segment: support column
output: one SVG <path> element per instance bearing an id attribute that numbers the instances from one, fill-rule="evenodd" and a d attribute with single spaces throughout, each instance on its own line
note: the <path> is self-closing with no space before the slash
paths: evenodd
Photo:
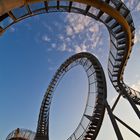
<path id="1" fill-rule="evenodd" d="M 104 103 L 106 107 L 111 121 L 115 131 L 116 135 L 118 139 L 119 140 L 123 140 L 123 138 L 119 128 L 116 121 L 111 109 L 106 100 L 104 100 Z"/>

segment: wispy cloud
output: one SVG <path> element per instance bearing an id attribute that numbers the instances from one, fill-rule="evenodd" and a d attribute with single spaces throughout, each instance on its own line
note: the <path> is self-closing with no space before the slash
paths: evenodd
<path id="1" fill-rule="evenodd" d="M 140 81 L 139 79 L 136 83 L 131 86 L 133 89 L 140 91 Z"/>
<path id="2" fill-rule="evenodd" d="M 104 49 L 102 46 L 104 41 L 104 47 L 106 44 L 107 48 L 109 44 L 109 39 L 108 41 L 109 36 L 108 34 L 104 34 L 104 30 L 105 32 L 107 31 L 108 32 L 105 26 L 101 23 L 89 17 L 78 14 L 72 13 L 68 13 L 70 14 L 64 14 L 64 16 L 60 16 L 59 20 L 57 21 L 55 21 L 55 20 L 51 22 L 51 26 L 50 24 L 48 24 L 44 19 L 41 23 L 44 28 L 43 33 L 39 34 L 36 40 L 40 43 L 42 40 L 43 46 L 47 46 L 47 50 L 50 51 L 70 52 L 74 53 L 86 51 L 93 52 L 98 51 L 97 55 L 101 54 L 101 57 Z"/>
<path id="3" fill-rule="evenodd" d="M 41 40 L 45 43 L 50 43 L 49 46 L 49 51 L 54 50 L 65 52 L 73 52 L 75 53 L 85 51 L 89 51 L 94 50 L 97 46 L 102 45 L 102 39 L 104 38 L 102 35 L 102 30 L 101 28 L 103 27 L 102 24 L 98 23 L 94 20 L 88 17 L 82 15 L 76 14 L 67 14 L 65 17 L 63 29 L 57 28 L 58 31 L 56 31 L 60 33 L 55 33 L 52 39 L 51 36 L 48 36 L 48 33 L 44 33 L 43 35 L 39 35 L 39 39 L 41 36 Z M 45 29 L 52 33 L 52 30 L 49 25 L 48 25 L 44 22 L 42 22 L 43 25 Z M 58 23 L 56 23 L 56 21 L 54 26 L 59 26 Z"/>
<path id="4" fill-rule="evenodd" d="M 136 43 L 140 42 L 140 27 L 138 28 L 137 29 L 135 35 L 134 43 Z"/>
<path id="5" fill-rule="evenodd" d="M 41 23 L 42 25 L 47 31 L 52 32 L 53 32 L 53 30 L 51 26 L 49 26 L 49 25 L 46 21 L 42 21 Z"/>
<path id="6" fill-rule="evenodd" d="M 139 11 L 140 11 L 140 2 L 139 2 L 136 7 L 136 10 Z"/>
<path id="7" fill-rule="evenodd" d="M 42 36 L 42 40 L 46 42 L 50 42 L 51 39 L 45 34 Z"/>
<path id="8" fill-rule="evenodd" d="M 66 28 L 66 32 L 68 36 L 72 36 L 74 32 L 71 26 L 68 25 Z"/>
<path id="9" fill-rule="evenodd" d="M 16 31 L 16 28 L 11 26 L 9 29 L 10 32 L 13 33 Z"/>
<path id="10" fill-rule="evenodd" d="M 72 52 L 72 49 L 68 47 L 66 43 L 64 41 L 64 43 L 57 47 L 57 50 L 64 52 L 64 51 L 71 52 Z"/>
<path id="11" fill-rule="evenodd" d="M 139 11 L 140 9 L 139 10 L 138 6 L 140 2 L 139 0 L 122 0 L 126 5 L 130 11 L 134 11 L 132 10 L 137 11 Z"/>
<path id="12" fill-rule="evenodd" d="M 68 24 L 68 26 L 66 26 L 66 31 L 68 31 L 67 34 L 69 34 L 69 32 L 73 32 L 73 34 L 77 34 L 86 30 L 89 30 L 89 28 L 91 32 L 91 28 L 93 24 L 93 19 L 89 18 L 89 17 L 77 14 L 69 14 L 66 16 L 66 20 Z M 98 29 L 97 25 L 98 27 L 97 23 L 95 28 L 97 27 Z"/>
<path id="13" fill-rule="evenodd" d="M 83 44 L 80 46 L 75 46 L 75 52 L 77 53 L 82 52 L 86 52 L 88 47 Z"/>
<path id="14" fill-rule="evenodd" d="M 82 15 L 76 14 L 68 14 L 66 17 L 67 26 L 66 27 L 66 35 L 70 37 L 65 40 L 66 42 L 72 40 L 73 47 L 72 51 L 76 52 L 75 53 L 84 51 L 88 51 L 93 49 L 97 46 L 103 44 L 101 43 L 102 41 L 102 24 L 97 23 L 96 21 L 88 17 Z"/>

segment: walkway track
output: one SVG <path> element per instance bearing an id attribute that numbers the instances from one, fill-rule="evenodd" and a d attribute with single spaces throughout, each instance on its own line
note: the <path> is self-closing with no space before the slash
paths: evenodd
<path id="1" fill-rule="evenodd" d="M 51 103 L 53 96 L 53 94 L 57 86 L 65 74 L 74 67 L 78 65 L 81 65 L 84 69 L 88 79 L 88 95 L 85 109 L 81 120 L 78 126 L 74 132 L 67 140 L 88 140 L 95 139 L 100 129 L 103 120 L 105 109 L 104 101 L 106 100 L 106 96 L 107 92 L 106 87 L 106 81 L 104 73 L 100 63 L 99 62 L 96 57 L 95 58 L 92 54 L 84 52 L 86 53 L 79 53 L 75 55 L 72 56 L 65 61 L 56 72 L 49 85 L 42 102 L 39 115 L 37 131 L 35 140 L 49 140 L 49 115 Z M 66 128 L 67 130 L 67 126 L 66 124 Z M 70 114 L 73 115 L 75 114 Z"/>
<path id="2" fill-rule="evenodd" d="M 108 29 L 110 34 L 110 50 L 108 66 L 108 71 L 110 79 L 116 90 L 120 93 L 125 93 L 124 96 L 125 98 L 125 94 L 129 95 L 131 98 L 135 103 L 136 104 L 140 105 L 140 92 L 134 90 L 128 86 L 124 83 L 123 78 L 124 69 L 126 65 L 130 55 L 134 41 L 134 30 L 135 30 L 132 18 L 130 12 L 126 6 L 119 0 L 105 0 L 101 1 L 97 0 L 74 0 L 68 1 L 70 0 L 61 1 L 63 0 L 58 1 L 54 0 L 50 1 L 30 0 L 19 1 L 17 0 L 9 1 L 11 0 L 2 0 L 0 3 L 0 13 L 1 17 L 0 18 L 1 24 L 0 30 L 2 34 L 8 27 L 9 27 L 13 24 L 19 21 L 32 16 L 45 13 L 54 12 L 71 12 L 78 13 L 91 17 L 104 23 Z M 81 3 L 80 7 L 80 4 L 77 3 Z"/>
<path id="3" fill-rule="evenodd" d="M 108 60 L 108 71 L 110 79 L 117 92 L 123 94 L 124 97 L 128 96 L 132 99 L 135 104 L 140 105 L 140 92 L 134 90 L 125 84 L 123 80 L 123 76 L 124 70 L 130 55 L 132 48 L 134 44 L 134 30 L 135 30 L 132 18 L 129 9 L 119 0 L 62 0 L 53 0 L 49 1 L 33 0 L 25 0 L 21 1 L 17 0 L 1 0 L 0 3 L 0 32 L 2 33 L 12 25 L 26 18 L 34 16 L 40 14 L 54 12 L 70 12 L 84 14 L 82 15 L 88 16 L 97 20 L 103 23 L 107 28 L 110 34 L 110 51 Z"/>

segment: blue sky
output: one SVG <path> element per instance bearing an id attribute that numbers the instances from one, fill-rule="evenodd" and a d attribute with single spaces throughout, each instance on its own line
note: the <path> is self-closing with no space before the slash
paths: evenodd
<path id="1" fill-rule="evenodd" d="M 110 104 L 112 104 L 117 95 L 110 82 L 108 79 L 107 70 L 107 62 L 109 46 L 109 37 L 108 32 L 104 25 L 90 18 L 79 15 L 63 13 L 53 13 L 46 15 L 42 15 L 27 19 L 14 25 L 3 34 L 0 39 L 1 44 L 0 49 L 0 63 L 1 67 L 0 72 L 0 95 L 1 93 L 0 104 L 1 115 L 0 124 L 0 140 L 5 139 L 9 132 L 18 127 L 21 128 L 26 128 L 35 131 L 37 123 L 40 105 L 45 91 L 53 75 L 57 69 L 65 60 L 67 58 L 73 54 L 83 51 L 89 51 L 97 56 L 103 65 L 105 71 L 108 84 L 108 100 Z M 56 90 L 53 100 L 51 111 L 50 136 L 52 140 L 65 140 L 74 130 L 79 122 L 84 109 L 87 87 L 87 81 L 85 73 L 81 67 L 76 67 L 67 73 Z M 138 20 L 140 9 L 140 3 L 136 6 L 131 2 L 126 4 L 133 10 L 132 12 L 136 29 L 135 45 L 125 73 L 125 79 L 129 85 L 140 90 L 140 67 L 138 59 L 139 59 L 140 47 L 140 21 Z M 138 131 L 140 130 L 140 123 L 133 111 L 130 107 L 126 100 L 122 99 L 115 111 L 118 116 L 131 125 Z M 97 139 L 99 140 L 106 139 L 116 139 L 116 137 L 109 119 L 107 113 L 106 113 L 102 128 Z M 134 139 L 137 140 L 138 138 L 121 126 L 120 126 L 125 139 L 130 140 Z"/>

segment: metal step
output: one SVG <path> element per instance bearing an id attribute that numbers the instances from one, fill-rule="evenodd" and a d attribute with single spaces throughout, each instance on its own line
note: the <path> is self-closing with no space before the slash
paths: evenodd
<path id="1" fill-rule="evenodd" d="M 108 16 L 105 21 L 105 23 L 108 23 L 112 20 L 114 19 L 110 16 Z"/>
<path id="2" fill-rule="evenodd" d="M 116 23 L 112 24 L 110 28 L 112 29 L 120 25 L 118 22 L 114 22 Z"/>
<path id="3" fill-rule="evenodd" d="M 91 7 L 92 6 L 87 5 L 84 15 L 87 15 L 88 12 Z"/>
<path id="4" fill-rule="evenodd" d="M 100 11 L 99 12 L 96 17 L 97 17 L 98 20 L 101 16 L 102 16 L 104 12 Z"/>

